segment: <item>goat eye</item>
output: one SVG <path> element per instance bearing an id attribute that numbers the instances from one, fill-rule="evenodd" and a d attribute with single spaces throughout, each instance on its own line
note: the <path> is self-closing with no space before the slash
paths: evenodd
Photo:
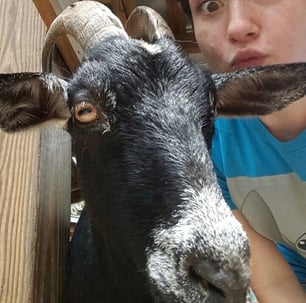
<path id="1" fill-rule="evenodd" d="M 81 102 L 74 107 L 74 116 L 77 121 L 81 123 L 89 123 L 97 119 L 98 113 L 97 115 L 97 110 L 92 104 L 85 102 Z"/>

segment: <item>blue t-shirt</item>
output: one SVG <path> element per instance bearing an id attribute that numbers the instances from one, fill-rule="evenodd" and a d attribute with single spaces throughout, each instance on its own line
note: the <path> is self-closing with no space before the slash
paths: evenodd
<path id="1" fill-rule="evenodd" d="M 239 209 L 244 215 L 255 230 L 278 243 L 278 247 L 293 269 L 300 281 L 306 281 L 306 148 L 306 130 L 290 142 L 279 142 L 265 127 L 258 118 L 217 118 L 215 122 L 215 131 L 212 143 L 212 158 L 215 165 L 219 183 L 222 189 L 224 197 L 231 209 Z"/>

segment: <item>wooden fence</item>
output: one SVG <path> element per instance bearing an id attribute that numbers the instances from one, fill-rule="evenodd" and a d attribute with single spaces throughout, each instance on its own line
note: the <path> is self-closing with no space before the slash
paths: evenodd
<path id="1" fill-rule="evenodd" d="M 70 138 L 68 134 L 54 123 L 13 134 L 7 134 L 0 131 L 0 303 L 63 303 L 63 283 L 64 265 L 69 233 L 70 187 L 71 174 L 70 169 L 71 165 Z M 0 0 L 0 73 L 28 71 L 41 71 L 41 51 L 46 29 L 44 24 L 31 0 Z"/>

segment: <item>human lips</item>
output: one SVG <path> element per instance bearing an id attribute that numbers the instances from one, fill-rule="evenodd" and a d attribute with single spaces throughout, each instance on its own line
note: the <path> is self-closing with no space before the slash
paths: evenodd
<path id="1" fill-rule="evenodd" d="M 235 70 L 243 68 L 259 66 L 262 66 L 266 57 L 264 54 L 255 50 L 248 49 L 246 50 L 241 50 L 237 52 L 231 61 L 231 69 Z"/>

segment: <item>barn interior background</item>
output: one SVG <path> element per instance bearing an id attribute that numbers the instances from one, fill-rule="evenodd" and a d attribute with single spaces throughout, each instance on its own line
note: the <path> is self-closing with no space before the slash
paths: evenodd
<path id="1" fill-rule="evenodd" d="M 82 200 L 74 167 L 71 163 L 70 137 L 55 120 L 38 128 L 34 128 L 15 134 L 7 134 L 0 131 L 0 303 L 61 303 L 63 298 L 63 271 L 69 235 L 70 215 L 70 203 L 78 202 Z M 56 15 L 74 1 L 72 0 L 0 0 L 0 73 L 26 72 L 41 71 L 41 52 L 46 30 Z M 168 22 L 176 38 L 188 54 L 196 61 L 202 63 L 203 59 L 195 42 L 191 25 L 184 15 L 178 2 L 173 0 L 99 0 L 110 7 L 124 23 L 133 8 L 139 5 L 148 5 L 159 11 Z M 79 56 L 78 45 L 69 37 L 63 37 L 58 43 L 58 62 L 66 72 L 73 71 L 78 64 Z"/>

